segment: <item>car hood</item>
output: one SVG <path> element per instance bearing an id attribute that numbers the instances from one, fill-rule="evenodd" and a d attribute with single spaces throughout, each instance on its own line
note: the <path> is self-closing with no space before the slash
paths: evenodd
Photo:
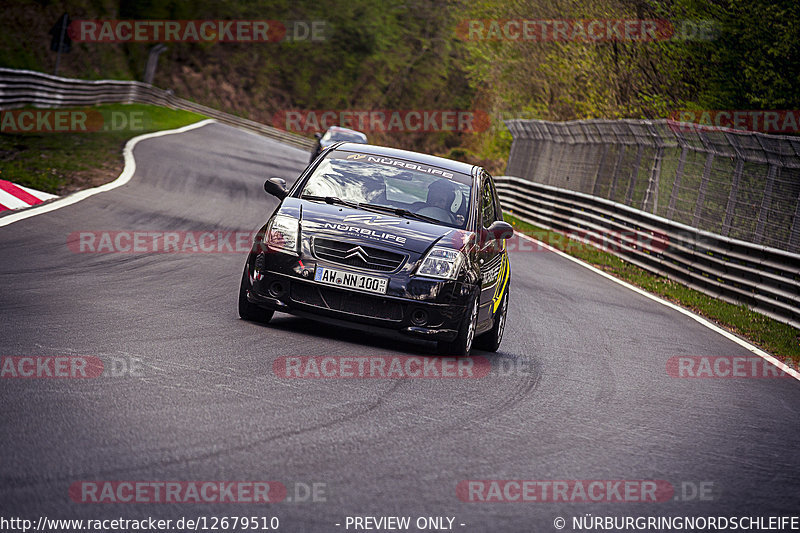
<path id="1" fill-rule="evenodd" d="M 421 254 L 428 250 L 434 243 L 460 249 L 465 244 L 468 233 L 462 230 L 370 210 L 355 209 L 344 206 L 300 199 L 290 197 L 285 199 L 279 211 L 301 219 L 302 232 L 304 236 L 321 235 L 390 248 L 397 248 Z"/>

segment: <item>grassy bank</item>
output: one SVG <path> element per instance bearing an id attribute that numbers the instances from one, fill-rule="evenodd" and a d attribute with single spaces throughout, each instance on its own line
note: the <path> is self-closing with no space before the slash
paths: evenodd
<path id="1" fill-rule="evenodd" d="M 702 315 L 722 327 L 749 340 L 754 344 L 782 359 L 800 363 L 800 330 L 779 322 L 754 311 L 713 298 L 695 290 L 661 276 L 656 275 L 623 260 L 616 256 L 578 241 L 567 239 L 560 233 L 540 228 L 522 221 L 506 213 L 506 220 L 514 226 L 516 230 L 535 238 L 588 263 L 614 276 Z"/>
<path id="2" fill-rule="evenodd" d="M 181 127 L 198 121 L 207 117 L 194 113 L 141 104 L 109 104 L 72 110 L 66 121 L 70 130 L 73 117 L 77 117 L 74 131 L 17 132 L 33 123 L 29 117 L 20 118 L 21 111 L 4 111 L 3 132 L 0 136 L 0 178 L 39 190 L 60 195 L 109 182 L 116 178 L 123 169 L 122 148 L 129 139 L 144 133 Z M 40 119 L 46 110 L 27 109 Z M 52 115 L 46 119 L 48 125 L 58 125 Z M 42 129 L 48 128 L 42 123 L 35 127 Z M 13 113 L 13 117 L 5 117 L 5 113 Z"/>

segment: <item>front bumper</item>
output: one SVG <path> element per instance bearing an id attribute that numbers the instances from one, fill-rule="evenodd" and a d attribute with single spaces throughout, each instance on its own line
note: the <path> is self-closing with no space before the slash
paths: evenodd
<path id="1" fill-rule="evenodd" d="M 268 253 L 260 256 L 254 251 L 247 262 L 251 287 L 246 296 L 250 302 L 264 308 L 328 322 L 341 326 L 374 331 L 391 330 L 409 336 L 434 341 L 452 341 L 457 335 L 467 309 L 467 302 L 472 288 L 462 282 L 416 278 L 402 272 L 392 274 L 371 272 L 369 274 L 389 278 L 387 294 L 374 294 L 330 286 L 313 281 L 317 262 L 313 257 L 301 257 L 278 253 Z M 322 266 L 346 270 L 342 265 L 318 262 Z"/>

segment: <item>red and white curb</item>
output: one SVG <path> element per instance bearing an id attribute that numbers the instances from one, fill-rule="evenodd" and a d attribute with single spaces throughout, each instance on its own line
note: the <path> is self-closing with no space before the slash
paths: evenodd
<path id="1" fill-rule="evenodd" d="M 4 211 L 24 208 L 43 203 L 44 201 L 56 198 L 58 197 L 55 195 L 21 186 L 5 180 L 0 180 L 0 212 Z"/>

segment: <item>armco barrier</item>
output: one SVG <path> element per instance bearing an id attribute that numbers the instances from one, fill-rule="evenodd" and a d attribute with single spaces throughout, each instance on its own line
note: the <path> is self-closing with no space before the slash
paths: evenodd
<path id="1" fill-rule="evenodd" d="M 59 77 L 34 71 L 0 68 L 0 109 L 5 110 L 27 106 L 55 108 L 86 106 L 108 103 L 136 103 L 156 105 L 194 112 L 213 118 L 221 122 L 249 130 L 265 136 L 309 150 L 314 146 L 315 142 L 304 137 L 204 106 L 175 96 L 170 92 L 144 83 L 133 81 L 103 80 L 82 80 Z"/>
<path id="2" fill-rule="evenodd" d="M 800 329 L 800 255 L 734 239 L 701 230 L 615 202 L 587 194 L 536 183 L 516 177 L 502 176 L 495 179 L 504 208 L 522 220 L 540 227 L 583 237 L 590 242 L 611 243 L 615 254 L 642 268 L 682 283 L 709 295 L 736 304 L 740 304 Z"/>

